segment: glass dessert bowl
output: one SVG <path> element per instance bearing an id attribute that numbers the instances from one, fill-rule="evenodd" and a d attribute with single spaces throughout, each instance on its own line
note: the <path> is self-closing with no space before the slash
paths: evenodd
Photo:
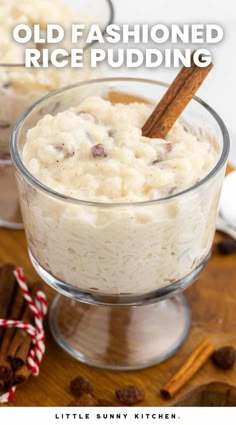
<path id="1" fill-rule="evenodd" d="M 0 181 L 1 188 L 0 193 L 0 226 L 17 229 L 23 227 L 12 163 L 10 158 L 9 149 L 10 134 L 17 121 L 29 106 L 47 94 L 69 84 L 94 78 L 98 75 L 91 71 L 86 61 L 84 69 L 67 68 L 61 69 L 52 67 L 39 69 L 31 68 L 26 70 L 20 59 L 22 54 L 22 48 L 16 46 L 11 37 L 11 28 L 6 26 L 8 22 L 15 23 L 24 16 L 24 22 L 34 24 L 33 19 L 38 19 L 37 23 L 43 26 L 51 16 L 61 24 L 65 21 L 68 25 L 72 23 L 71 19 L 84 18 L 86 22 L 97 22 L 103 31 L 113 19 L 113 8 L 110 0 L 101 0 L 98 7 L 93 0 L 88 0 L 81 2 L 70 0 L 58 0 L 64 5 L 62 11 L 57 6 L 57 13 L 55 18 L 55 7 L 57 0 L 50 6 L 49 14 L 45 12 L 46 5 L 36 1 L 19 3 L 12 1 L 8 2 L 4 0 L 6 4 L 0 4 L 0 31 L 3 41 L 0 50 L 1 61 L 0 66 Z M 14 17 L 4 16 L 5 8 L 8 14 L 13 6 Z M 71 9 L 74 13 L 71 18 Z M 23 11 L 26 6 L 27 13 Z M 87 54 L 90 47 L 88 45 Z M 33 14 L 30 8 L 34 10 Z"/>
<path id="2" fill-rule="evenodd" d="M 133 202 L 106 202 L 76 199 L 53 189 L 39 181 L 29 170 L 22 157 L 25 149 L 27 137 L 31 137 L 32 144 L 37 136 L 36 125 L 40 119 L 51 120 L 60 112 L 75 108 L 91 95 L 123 104 L 132 102 L 156 104 L 166 90 L 166 84 L 149 80 L 113 78 L 80 83 L 49 95 L 38 102 L 25 113 L 14 129 L 11 144 L 11 155 L 15 167 L 19 195 L 31 261 L 41 278 L 60 293 L 55 299 L 51 308 L 50 320 L 52 332 L 56 340 L 64 349 L 83 362 L 100 367 L 121 370 L 137 369 L 146 367 L 164 360 L 175 352 L 187 336 L 190 324 L 190 311 L 182 291 L 198 277 L 209 257 L 214 236 L 219 199 L 229 148 L 228 133 L 220 117 L 200 99 L 194 98 L 183 113 L 185 131 L 195 138 L 207 137 L 218 142 L 220 151 L 214 166 L 207 174 L 192 186 L 176 192 L 172 186 L 162 198 Z M 40 120 L 40 134 L 43 134 L 43 120 Z M 77 120 L 85 111 L 76 111 Z M 51 129 L 52 124 L 48 122 L 44 130 Z M 64 129 L 61 114 L 59 120 Z"/>

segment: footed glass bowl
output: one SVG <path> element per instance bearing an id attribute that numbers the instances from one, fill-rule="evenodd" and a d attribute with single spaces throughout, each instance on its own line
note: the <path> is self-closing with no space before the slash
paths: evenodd
<path id="1" fill-rule="evenodd" d="M 145 101 L 154 104 L 161 98 L 167 88 L 165 84 L 149 80 L 113 78 L 80 83 L 49 95 L 38 102 L 26 112 L 15 127 L 11 142 L 11 154 L 15 168 L 19 194 L 31 261 L 41 278 L 62 295 L 56 297 L 51 308 L 50 321 L 53 334 L 58 343 L 73 356 L 86 363 L 100 367 L 121 370 L 137 369 L 146 367 L 164 360 L 175 352 L 187 336 L 190 324 L 190 310 L 181 292 L 197 278 L 207 262 L 213 242 L 220 192 L 229 150 L 229 140 L 227 131 L 221 119 L 211 108 L 198 98 L 192 100 L 182 116 L 189 131 L 196 135 L 205 133 L 215 138 L 221 147 L 220 157 L 214 169 L 193 187 L 165 198 L 145 202 L 127 203 L 100 203 L 70 198 L 53 191 L 36 180 L 24 166 L 22 156 L 26 133 L 47 113 L 54 114 L 77 105 L 89 95 L 98 95 L 115 102 Z"/>

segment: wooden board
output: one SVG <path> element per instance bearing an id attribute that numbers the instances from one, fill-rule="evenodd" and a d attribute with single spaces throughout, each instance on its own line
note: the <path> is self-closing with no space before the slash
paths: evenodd
<path id="1" fill-rule="evenodd" d="M 112 372 L 89 367 L 73 359 L 58 346 L 51 337 L 48 325 L 46 325 L 47 339 L 47 349 L 39 377 L 32 377 L 18 388 L 13 405 L 18 406 L 66 406 L 72 398 L 69 392 L 69 383 L 76 375 L 81 374 L 88 377 L 93 383 L 97 394 L 103 398 L 114 399 L 114 389 L 120 386 L 132 383 L 144 387 L 146 394 L 144 405 L 151 406 L 156 406 L 172 404 L 179 396 L 184 394 L 195 386 L 212 381 L 221 381 L 236 385 L 236 369 L 225 372 L 218 370 L 209 360 L 202 369 L 181 391 L 176 398 L 170 401 L 164 401 L 159 394 L 160 388 L 172 375 L 204 335 L 209 335 L 212 341 L 218 346 L 226 344 L 236 344 L 236 254 L 224 257 L 214 253 L 200 279 L 185 292 L 192 308 L 192 327 L 188 338 L 176 355 L 161 364 L 144 370 L 132 372 Z M 0 229 L 0 264 L 11 262 L 23 266 L 28 279 L 35 282 L 39 279 L 30 262 L 28 257 L 24 232 Z M 45 290 L 51 301 L 55 295 L 54 291 L 45 285 Z"/>

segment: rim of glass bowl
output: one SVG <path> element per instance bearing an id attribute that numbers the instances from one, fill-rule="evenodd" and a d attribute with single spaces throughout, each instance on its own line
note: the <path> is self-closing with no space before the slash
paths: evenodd
<path id="1" fill-rule="evenodd" d="M 66 87 L 48 94 L 36 102 L 29 108 L 25 112 L 18 121 L 15 126 L 12 133 L 10 143 L 10 152 L 12 161 L 16 168 L 32 185 L 53 197 L 63 201 L 86 206 L 100 207 L 107 208 L 120 207 L 141 206 L 159 204 L 170 201 L 170 200 L 180 198 L 185 195 L 196 190 L 202 186 L 215 176 L 222 168 L 225 164 L 228 157 L 230 144 L 228 131 L 223 121 L 213 109 L 201 99 L 195 96 L 193 100 L 200 104 L 211 114 L 218 124 L 222 133 L 223 139 L 223 147 L 220 158 L 215 166 L 204 178 L 194 185 L 180 192 L 161 198 L 136 202 L 128 202 L 108 203 L 82 200 L 61 194 L 53 190 L 46 186 L 34 177 L 26 168 L 20 157 L 17 145 L 18 134 L 24 121 L 35 108 L 57 94 L 62 93 L 69 90 L 87 85 L 91 85 L 95 83 L 102 83 L 129 82 L 151 84 L 157 85 L 163 87 L 169 87 L 167 83 L 149 79 L 133 78 L 104 78 L 85 81 L 75 84 Z"/>
<path id="2" fill-rule="evenodd" d="M 105 1 L 107 4 L 109 11 L 109 17 L 107 22 L 102 30 L 102 34 L 104 35 L 106 30 L 106 27 L 114 22 L 114 14 L 115 14 L 114 10 L 114 6 L 112 0 L 105 0 Z M 0 63 L 0 67 L 9 67 L 7 68 L 14 67 L 23 67 L 26 65 L 22 63 L 17 64 L 17 63 L 8 64 L 4 63 Z M 84 50 L 86 50 L 90 48 L 98 42 L 94 41 L 84 47 Z M 71 55 L 67 55 L 66 58 L 69 58 L 70 56 Z M 63 60 L 63 57 L 62 58 Z M 50 62 L 49 63 L 50 65 Z"/>

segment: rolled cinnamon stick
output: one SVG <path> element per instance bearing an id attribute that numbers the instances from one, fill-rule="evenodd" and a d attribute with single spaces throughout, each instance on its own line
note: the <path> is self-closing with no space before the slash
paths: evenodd
<path id="1" fill-rule="evenodd" d="M 8 355 L 7 357 L 12 366 L 13 370 L 16 370 L 22 367 L 26 362 L 30 348 L 31 344 L 31 337 L 23 330 L 18 329 L 15 334 L 8 351 Z"/>
<path id="2" fill-rule="evenodd" d="M 204 364 L 209 358 L 211 356 L 215 349 L 212 343 L 207 339 L 209 338 L 204 338 L 197 347 L 195 347 L 193 351 L 189 356 L 184 363 L 174 375 L 160 391 L 161 395 L 165 398 L 170 398 L 174 396 L 194 375 Z"/>
<path id="3" fill-rule="evenodd" d="M 5 390 L 5 386 L 4 381 L 0 380 L 0 392 L 3 392 Z"/>
<path id="4" fill-rule="evenodd" d="M 6 328 L 3 334 L 0 349 L 0 379 L 5 381 L 11 378 L 12 374 L 12 367 L 8 359 L 8 352 L 10 345 L 15 333 L 15 328 Z M 10 310 L 8 318 L 14 320 L 18 320 L 22 317 L 22 313 L 25 302 L 21 290 L 17 284 L 15 293 L 11 299 L 11 303 Z"/>
<path id="5" fill-rule="evenodd" d="M 12 367 L 10 363 L 7 359 L 5 355 L 0 354 L 0 380 L 6 381 L 10 379 L 13 375 L 13 372 Z"/>
<path id="6" fill-rule="evenodd" d="M 11 386 L 19 384 L 27 380 L 31 372 L 30 371 L 27 364 L 27 358 L 29 353 L 31 342 L 31 337 L 24 330 L 17 328 L 7 328 L 5 329 L 1 329 L 0 352 L 0 391 L 4 391 Z M 21 290 L 16 281 L 13 273 L 14 269 L 14 265 L 5 265 L 0 270 L 0 318 L 5 318 L 15 320 L 22 320 L 33 324 L 33 315 L 28 305 L 25 301 Z M 42 284 L 36 284 L 31 291 L 31 295 L 34 299 L 37 291 L 42 289 Z"/>
<path id="7" fill-rule="evenodd" d="M 6 264 L 0 268 L 0 318 L 2 319 L 6 319 L 9 313 L 12 301 L 13 295 L 16 289 L 17 285 L 13 272 L 15 267 L 11 264 Z M 4 328 L 0 328 L 0 343 L 4 332 Z"/>
<path id="8" fill-rule="evenodd" d="M 17 370 L 26 364 L 27 359 L 31 344 L 31 338 L 29 334 L 25 331 L 21 329 L 16 329 L 14 336 L 9 346 L 8 351 L 8 359 L 11 363 L 13 370 Z M 33 315 L 28 305 L 26 303 L 21 320 L 34 324 L 33 323 Z M 37 291 L 42 289 L 42 284 L 38 283 L 34 285 L 31 291 L 31 295 L 33 299 L 35 296 Z"/>
<path id="9" fill-rule="evenodd" d="M 169 87 L 165 94 L 143 126 L 142 131 L 142 136 L 153 138 L 165 138 L 168 132 L 176 121 L 201 85 L 211 69 L 212 69 L 213 65 L 212 63 L 205 67 L 199 67 L 194 63 L 192 54 L 191 67 L 183 67 L 175 79 Z"/>
<path id="10" fill-rule="evenodd" d="M 15 371 L 13 378 L 12 385 L 17 385 L 22 383 L 26 381 L 29 377 L 31 373 L 30 370 L 26 364 L 25 363 L 22 367 Z"/>
<path id="11" fill-rule="evenodd" d="M 0 318 L 6 319 L 8 317 L 12 304 L 15 294 L 17 288 L 17 284 L 13 272 L 15 267 L 11 264 L 6 264 L 1 267 L 0 272 Z M 4 342 L 6 331 L 4 328 L 0 328 L 0 380 L 3 382 L 11 377 L 13 372 L 11 366 L 6 358 L 4 354 L 5 347 L 4 349 Z"/>

